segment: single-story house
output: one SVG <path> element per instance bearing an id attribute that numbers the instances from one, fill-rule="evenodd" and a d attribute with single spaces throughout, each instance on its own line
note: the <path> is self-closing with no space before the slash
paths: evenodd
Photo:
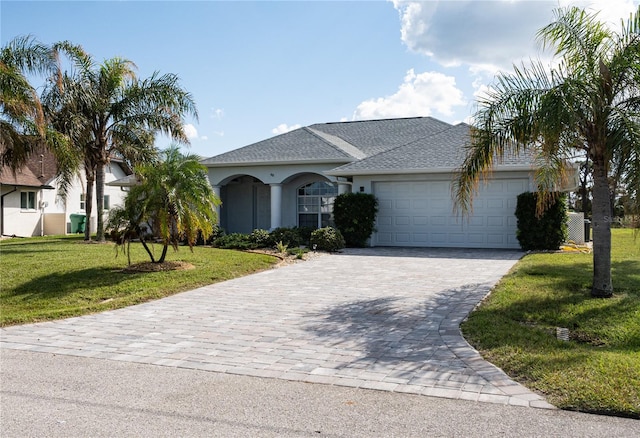
<path id="1" fill-rule="evenodd" d="M 511 157 L 496 165 L 489 183 L 480 186 L 478 195 L 474 199 L 472 217 L 466 218 L 455 215 L 452 197 L 452 181 L 455 171 L 463 161 L 470 136 L 470 126 L 463 123 L 454 125 L 429 117 L 391 119 L 314 124 L 203 160 L 208 169 L 208 179 L 222 202 L 219 212 L 220 225 L 228 232 L 248 233 L 255 229 L 301 226 L 321 227 L 332 224 L 332 205 L 337 194 L 353 191 L 375 194 L 379 204 L 375 231 L 370 242 L 372 246 L 447 247 L 481 248 L 517 248 L 515 208 L 518 194 L 534 189 L 531 158 L 527 157 Z"/>
<path id="2" fill-rule="evenodd" d="M 75 234 L 78 230 L 72 229 L 71 215 L 85 216 L 85 199 L 86 185 L 84 171 L 80 170 L 68 191 L 66 200 L 62 199 L 58 191 L 57 170 L 55 161 L 51 153 L 43 150 L 43 153 L 32 155 L 25 166 L 14 173 L 8 168 L 0 168 L 0 231 L 2 235 L 26 237 L 47 235 Z M 105 168 L 105 181 L 109 182 L 126 177 L 131 172 L 125 165 L 117 160 L 113 160 Z M 110 187 L 105 184 L 105 195 L 104 206 L 106 215 L 111 207 L 121 204 L 126 194 L 120 187 Z M 91 222 L 92 232 L 96 231 L 96 216 L 97 209 L 94 196 Z"/>

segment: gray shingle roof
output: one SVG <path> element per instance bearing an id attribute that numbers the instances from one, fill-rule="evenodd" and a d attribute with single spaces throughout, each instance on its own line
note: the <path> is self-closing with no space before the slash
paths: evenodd
<path id="1" fill-rule="evenodd" d="M 463 163 L 470 140 L 470 125 L 461 123 L 434 134 L 377 154 L 359 161 L 347 164 L 332 170 L 327 174 L 340 175 L 368 172 L 405 172 L 410 171 L 421 172 L 441 170 L 449 171 L 460 167 Z M 502 166 L 513 166 L 524 167 L 529 166 L 531 162 L 529 158 L 525 156 L 520 157 L 508 156 L 498 164 Z"/>
<path id="2" fill-rule="evenodd" d="M 347 163 L 357 158 L 349 154 L 343 149 L 332 144 L 328 141 L 315 133 L 310 128 L 301 128 L 228 152 L 200 161 L 205 165 L 242 164 L 267 164 L 276 162 L 325 161 L 341 161 Z"/>
<path id="3" fill-rule="evenodd" d="M 363 151 L 368 157 L 399 146 L 410 143 L 449 128 L 451 124 L 429 117 L 408 118 L 329 123 L 310 125 L 311 128 L 339 137 Z"/>
<path id="4" fill-rule="evenodd" d="M 409 118 L 314 124 L 201 161 L 205 165 L 216 166 L 250 164 L 255 165 L 288 162 L 335 162 L 338 167 L 327 173 L 333 175 L 344 175 L 369 172 L 393 172 L 449 170 L 458 168 L 463 162 L 469 139 L 471 126 L 462 123 L 454 126 L 430 117 Z M 528 166 L 532 161 L 527 157 L 511 157 L 506 158 L 500 164 L 506 166 Z"/>
<path id="5" fill-rule="evenodd" d="M 414 141 L 380 153 L 356 162 L 345 165 L 333 170 L 331 174 L 335 173 L 368 171 L 395 170 L 400 171 L 410 169 L 418 170 L 452 168 L 458 167 L 464 159 L 464 145 L 468 143 L 469 137 L 469 129 L 467 125 L 462 124 L 455 126 L 450 126 L 446 129 L 435 134 L 418 139 Z"/>

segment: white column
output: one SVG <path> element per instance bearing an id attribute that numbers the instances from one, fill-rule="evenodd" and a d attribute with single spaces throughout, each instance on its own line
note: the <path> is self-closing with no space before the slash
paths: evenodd
<path id="1" fill-rule="evenodd" d="M 340 181 L 338 181 L 338 195 L 346 193 L 349 193 L 350 189 L 349 191 L 350 186 L 348 183 Z"/>
<path id="2" fill-rule="evenodd" d="M 220 200 L 221 198 L 221 186 L 217 185 L 213 185 L 212 187 L 215 197 Z M 215 208 L 217 220 L 217 223 L 219 226 L 220 222 L 220 205 L 217 205 Z"/>
<path id="3" fill-rule="evenodd" d="M 277 228 L 281 226 L 282 204 L 282 184 L 270 184 L 270 200 L 271 218 L 270 229 L 272 230 Z"/>

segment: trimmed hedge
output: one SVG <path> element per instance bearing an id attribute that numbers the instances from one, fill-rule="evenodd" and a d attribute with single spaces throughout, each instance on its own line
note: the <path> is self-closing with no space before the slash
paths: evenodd
<path id="1" fill-rule="evenodd" d="M 566 240 L 568 235 L 566 198 L 566 194 L 562 193 L 556 193 L 555 202 L 549 206 L 543 214 L 539 218 L 536 214 L 538 195 L 537 193 L 525 192 L 517 196 L 517 205 L 515 214 L 517 219 L 517 237 L 521 247 L 524 250 L 557 250 Z"/>
<path id="2" fill-rule="evenodd" d="M 334 203 L 333 210 L 334 222 L 344 237 L 346 245 L 350 247 L 365 247 L 369 238 L 375 229 L 374 227 L 378 205 L 377 200 L 373 194 L 357 192 L 358 193 L 345 193 L 337 196 Z"/>

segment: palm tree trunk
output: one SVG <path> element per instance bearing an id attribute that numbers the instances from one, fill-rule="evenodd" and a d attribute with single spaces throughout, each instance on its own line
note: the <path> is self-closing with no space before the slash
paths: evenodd
<path id="1" fill-rule="evenodd" d="M 93 200 L 93 193 L 95 177 L 95 173 L 93 169 L 85 164 L 86 185 L 85 200 L 85 232 L 84 241 L 91 241 L 91 219 Z"/>
<path id="2" fill-rule="evenodd" d="M 163 263 L 165 260 L 166 255 L 168 250 L 168 246 L 169 246 L 166 242 L 163 247 L 163 250 L 161 256 L 157 262 L 158 263 Z"/>
<path id="3" fill-rule="evenodd" d="M 611 297 L 613 293 L 611 274 L 611 204 L 606 167 L 603 162 L 594 159 L 593 166 L 593 177 L 594 183 L 592 197 L 592 219 L 593 241 L 593 262 L 594 272 L 592 289 L 591 294 L 594 297 Z"/>
<path id="4" fill-rule="evenodd" d="M 97 229 L 96 240 L 99 242 L 105 242 L 104 227 L 104 191 L 105 175 L 104 162 L 98 162 L 96 166 L 96 192 L 97 214 Z"/>

